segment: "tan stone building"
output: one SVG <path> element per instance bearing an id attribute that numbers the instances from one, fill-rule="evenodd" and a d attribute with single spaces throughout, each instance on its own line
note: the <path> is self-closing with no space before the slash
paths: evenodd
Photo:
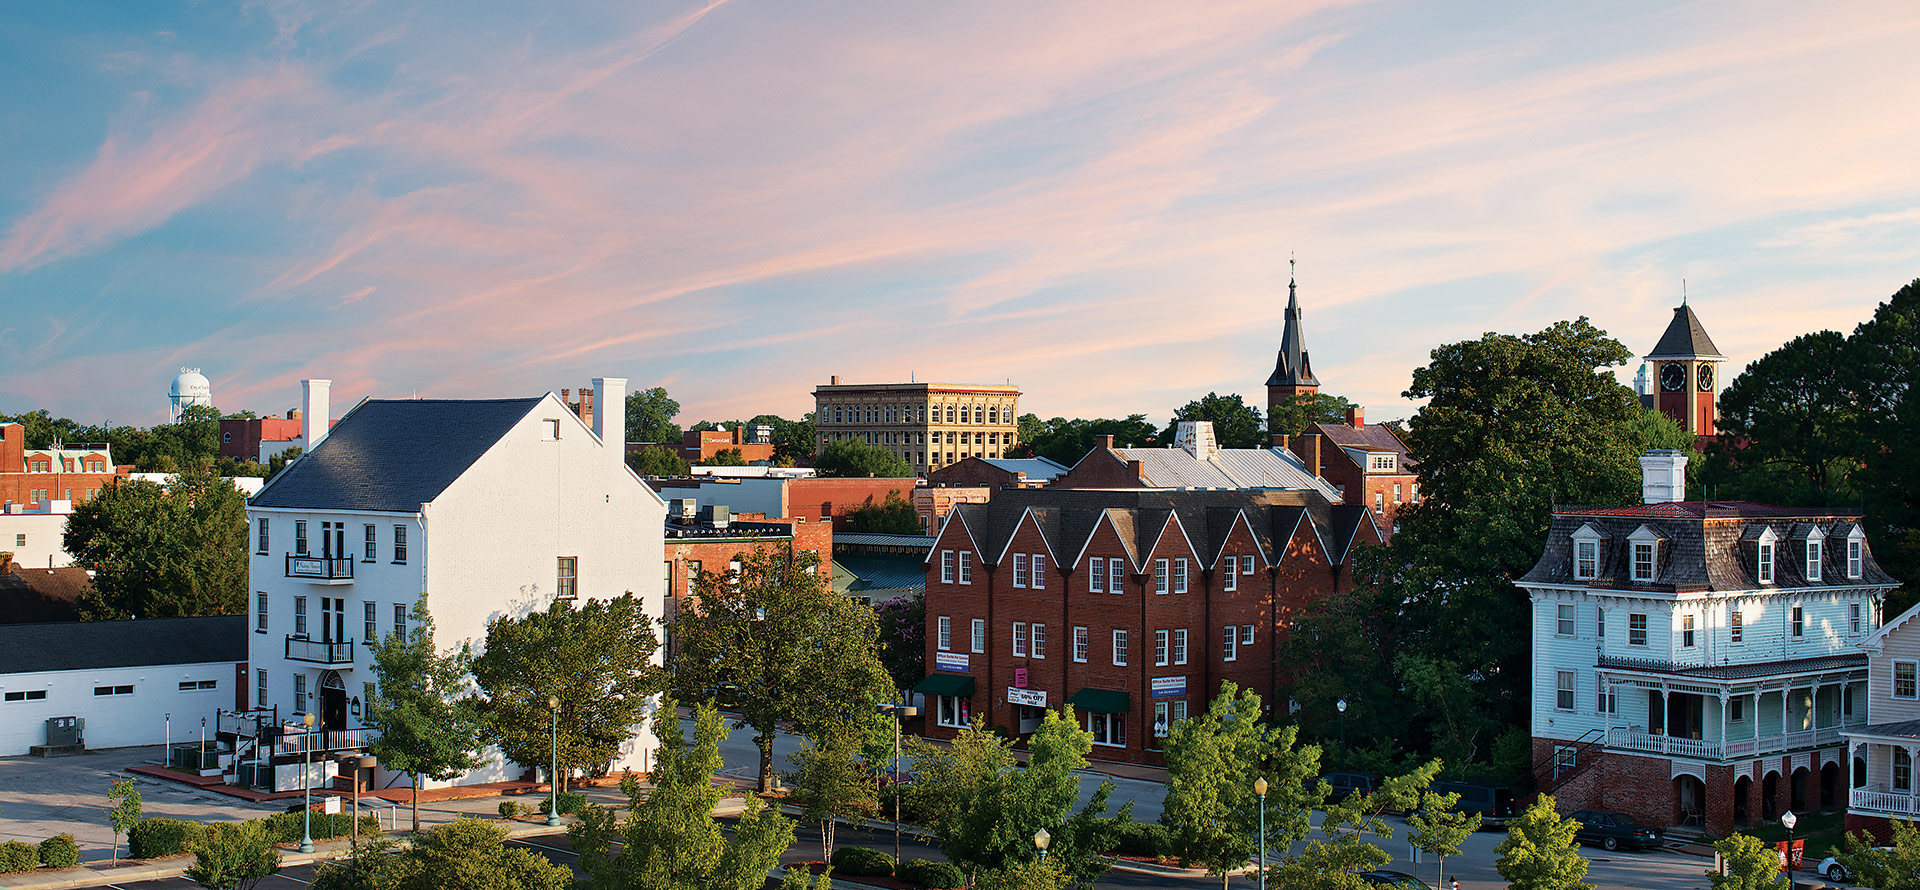
<path id="1" fill-rule="evenodd" d="M 1017 440 L 1017 404 L 1020 393 L 1016 386 L 926 383 L 841 384 L 836 376 L 827 385 L 815 387 L 815 423 L 819 436 L 815 453 L 835 442 L 858 438 L 887 450 L 913 465 L 919 476 L 972 457 L 1001 457 Z"/>

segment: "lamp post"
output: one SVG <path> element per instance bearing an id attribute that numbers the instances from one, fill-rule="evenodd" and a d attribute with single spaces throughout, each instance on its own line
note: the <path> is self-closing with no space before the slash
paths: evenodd
<path id="1" fill-rule="evenodd" d="M 1045 861 L 1051 838 L 1050 833 L 1043 827 L 1037 831 L 1033 837 L 1033 841 L 1038 853 L 1040 862 Z"/>
<path id="2" fill-rule="evenodd" d="M 903 719 L 917 716 L 917 708 L 907 705 L 885 704 L 880 706 L 881 710 L 891 713 L 894 718 L 896 731 L 895 735 L 892 774 L 894 798 L 895 862 L 899 862 L 901 853 L 901 808 L 900 799 L 902 792 L 900 781 L 900 756 Z"/>
<path id="3" fill-rule="evenodd" d="M 169 711 L 165 716 L 165 724 L 166 728 L 165 733 L 165 749 L 163 752 L 163 765 L 171 768 L 171 733 L 170 729 L 171 721 L 171 716 Z"/>
<path id="4" fill-rule="evenodd" d="M 1263 776 L 1255 780 L 1253 787 L 1259 799 L 1259 839 L 1258 884 L 1261 890 L 1265 890 L 1266 884 L 1265 862 L 1266 858 L 1266 842 L 1264 812 L 1265 796 L 1270 786 Z"/>
<path id="5" fill-rule="evenodd" d="M 206 720 L 203 716 L 200 721 L 200 734 L 199 749 L 197 753 L 195 764 L 195 771 L 196 775 L 205 769 L 205 738 Z"/>
<path id="6" fill-rule="evenodd" d="M 557 696 L 550 695 L 547 701 L 550 710 L 552 730 L 552 773 L 550 777 L 550 799 L 549 812 L 545 824 L 550 827 L 561 825 L 557 805 L 557 790 L 559 778 L 557 747 L 557 722 L 559 703 Z"/>
<path id="7" fill-rule="evenodd" d="M 1787 848 L 1785 854 L 1789 888 L 1794 887 L 1794 829 L 1798 820 L 1796 815 L 1790 810 L 1783 813 L 1780 819 L 1781 824 L 1787 829 L 1788 835 Z"/>
<path id="8" fill-rule="evenodd" d="M 302 717 L 306 730 L 303 734 L 303 749 L 302 778 L 304 803 L 303 812 L 303 837 L 299 850 L 303 853 L 312 853 L 314 848 L 311 832 L 311 745 L 312 729 L 315 723 L 315 715 L 309 711 Z"/>
<path id="9" fill-rule="evenodd" d="M 1340 716 L 1340 741 L 1343 752 L 1345 747 L 1344 732 L 1344 716 L 1348 708 L 1348 703 L 1343 697 L 1337 701 L 1336 706 Z"/>

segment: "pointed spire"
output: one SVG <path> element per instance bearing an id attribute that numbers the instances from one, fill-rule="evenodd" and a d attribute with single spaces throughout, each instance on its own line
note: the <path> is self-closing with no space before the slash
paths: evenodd
<path id="1" fill-rule="evenodd" d="M 1319 387 L 1319 382 L 1312 373 L 1307 349 L 1304 344 L 1303 313 L 1298 304 L 1295 271 L 1296 261 L 1290 257 L 1289 299 L 1285 313 L 1285 325 L 1274 372 L 1267 381 L 1266 386 Z"/>

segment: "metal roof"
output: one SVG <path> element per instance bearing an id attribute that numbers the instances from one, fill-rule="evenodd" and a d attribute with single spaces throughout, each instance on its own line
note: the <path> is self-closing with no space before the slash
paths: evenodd
<path id="1" fill-rule="evenodd" d="M 0 625 L 0 674 L 7 674 L 196 663 L 246 662 L 248 657 L 247 615 L 228 616 Z"/>
<path id="2" fill-rule="evenodd" d="M 1066 472 L 1070 468 L 1043 457 L 1022 459 L 994 458 L 981 458 L 982 462 L 1011 473 L 1023 474 L 1030 480 L 1050 480 Z"/>
<path id="3" fill-rule="evenodd" d="M 304 509 L 334 509 L 413 513 L 436 498 L 543 399 L 539 398 L 488 400 L 367 400 L 356 407 L 334 425 L 326 438 L 309 453 L 301 455 L 251 499 L 250 506 Z"/>
<path id="4" fill-rule="evenodd" d="M 1320 386 L 1319 382 L 1312 372 L 1308 352 L 1304 344 L 1303 315 L 1297 301 L 1297 292 L 1295 282 L 1289 279 L 1289 296 L 1281 345 L 1277 357 L 1275 369 L 1265 385 L 1270 386 Z"/>
<path id="5" fill-rule="evenodd" d="M 1707 334 L 1692 309 L 1684 304 L 1674 310 L 1674 317 L 1655 347 L 1645 358 L 1652 359 L 1724 358 Z"/>
<path id="6" fill-rule="evenodd" d="M 1203 460 L 1181 448 L 1115 448 L 1114 453 L 1123 461 L 1141 461 L 1142 480 L 1151 487 L 1211 489 L 1280 489 L 1317 491 L 1333 503 L 1342 500 L 1340 492 L 1329 483 L 1307 471 L 1302 461 L 1289 451 L 1277 448 L 1253 449 L 1218 449 L 1211 458 Z"/>

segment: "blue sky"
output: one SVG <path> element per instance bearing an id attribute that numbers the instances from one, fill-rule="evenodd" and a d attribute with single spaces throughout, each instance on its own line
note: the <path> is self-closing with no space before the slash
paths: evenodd
<path id="1" fill-rule="evenodd" d="M 815 383 L 917 379 L 1021 384 L 1024 410 L 1047 416 L 1165 415 L 1208 390 L 1258 397 L 1279 337 L 1290 253 L 1296 256 L 1309 345 L 1325 389 L 1361 401 L 1376 420 L 1413 411 L 1399 395 L 1432 346 L 1490 331 L 1527 332 L 1584 313 L 1640 352 L 1652 346 L 1687 280 L 1692 303 L 1734 368 L 1809 329 L 1849 329 L 1920 270 L 1920 78 L 1907 60 L 1920 20 L 1913 3 L 1022 3 L 912 4 L 716 2 L 635 4 L 146 3 L 0 6 L 0 317 L 0 408 L 145 424 L 165 419 L 165 387 L 181 365 L 202 368 L 221 408 L 285 411 L 304 376 L 333 378 L 337 404 L 372 396 L 482 397 L 539 393 L 610 375 L 671 389 L 692 420 L 806 412 Z"/>

